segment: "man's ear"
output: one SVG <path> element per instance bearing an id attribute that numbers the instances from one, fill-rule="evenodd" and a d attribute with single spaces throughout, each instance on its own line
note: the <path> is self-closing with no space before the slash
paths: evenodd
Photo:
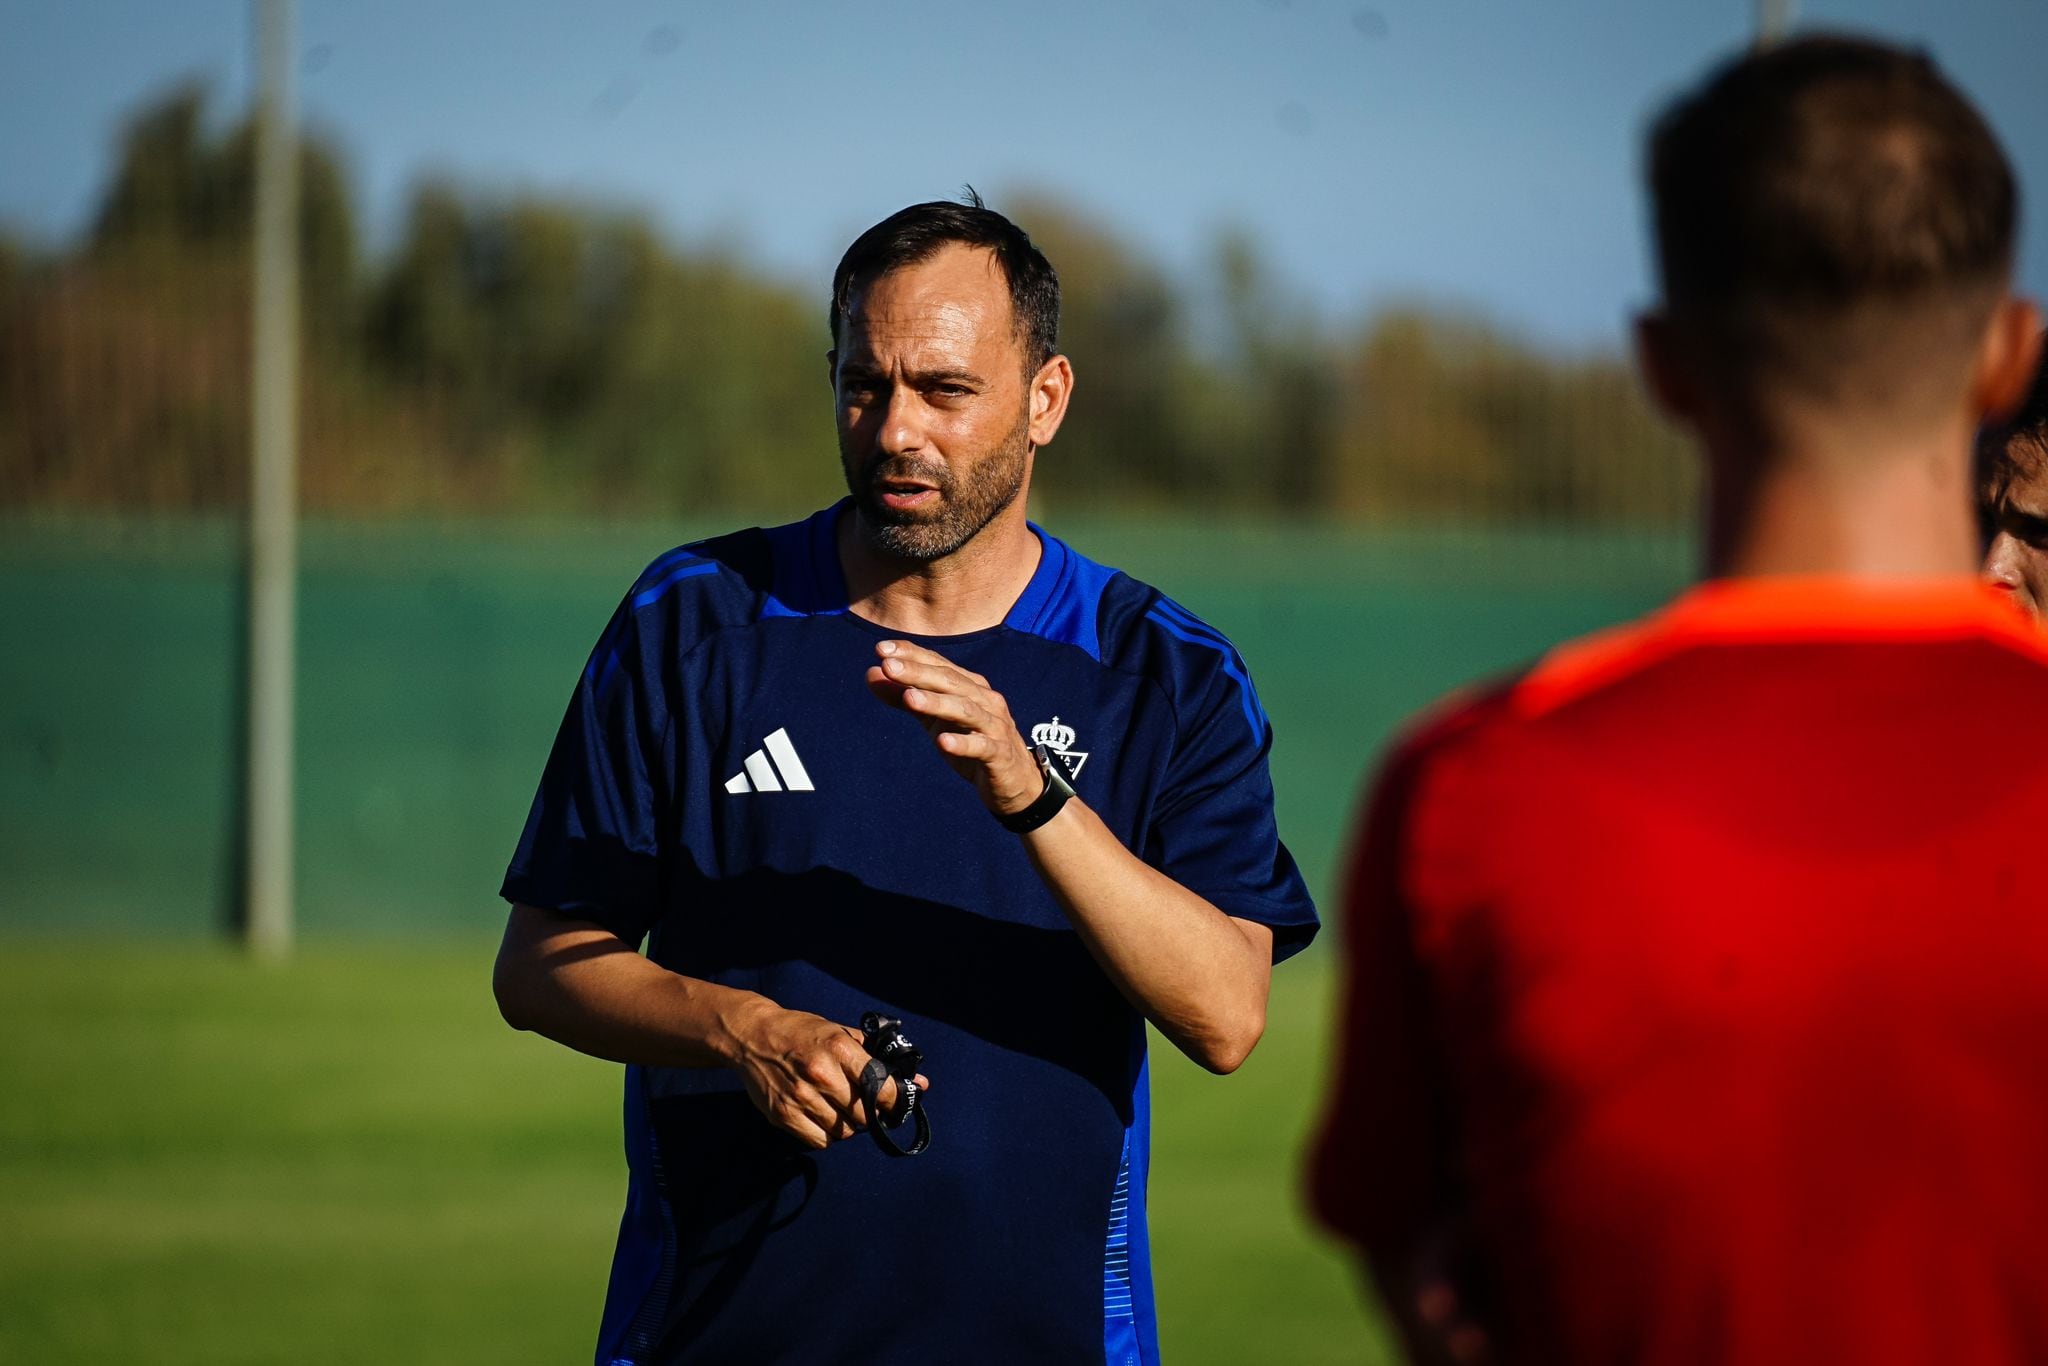
<path id="1" fill-rule="evenodd" d="M 1653 310 L 1637 315 L 1633 330 L 1636 358 L 1646 386 L 1659 410 L 1680 425 L 1694 426 L 1699 407 L 1698 389 L 1684 358 L 1675 328 L 1666 314 Z"/>
<path id="2" fill-rule="evenodd" d="M 1028 381 L 1029 420 L 1028 439 L 1032 446 L 1039 447 L 1050 443 L 1063 422 L 1073 390 L 1074 374 L 1068 358 L 1063 355 L 1055 355 L 1046 361 Z"/>
<path id="3" fill-rule="evenodd" d="M 2043 359 L 2042 312 L 2032 300 L 2014 297 L 2003 300 L 1994 313 L 1981 339 L 1971 399 L 1980 421 L 1995 422 L 2010 416 L 2022 404 Z"/>
<path id="4" fill-rule="evenodd" d="M 836 347 L 827 351 L 826 356 L 828 371 L 828 385 L 836 392 L 837 383 L 836 379 L 837 363 Z"/>

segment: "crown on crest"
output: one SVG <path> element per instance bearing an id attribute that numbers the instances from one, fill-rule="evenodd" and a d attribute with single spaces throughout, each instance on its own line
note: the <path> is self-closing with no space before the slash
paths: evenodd
<path id="1" fill-rule="evenodd" d="M 1065 751 L 1071 747 L 1077 737 L 1074 728 L 1059 724 L 1059 719 L 1056 714 L 1050 723 L 1040 723 L 1032 728 L 1031 737 L 1034 743 L 1043 745 L 1052 750 Z"/>

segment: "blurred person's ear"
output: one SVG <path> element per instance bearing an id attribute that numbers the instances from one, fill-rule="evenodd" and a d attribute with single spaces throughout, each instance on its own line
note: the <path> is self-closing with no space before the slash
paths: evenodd
<path id="1" fill-rule="evenodd" d="M 1700 408 L 1700 395 L 1696 380 L 1684 359 L 1682 346 L 1676 330 L 1668 316 L 1660 311 L 1650 311 L 1637 315 L 1633 329 L 1637 363 L 1650 394 L 1658 408 L 1676 423 L 1688 427 L 1697 427 Z"/>
<path id="2" fill-rule="evenodd" d="M 1985 422 L 1998 422 L 2010 416 L 2022 403 L 2042 361 L 2042 312 L 2030 298 L 2006 298 L 1993 313 L 1981 339 L 1971 395 L 1974 416 Z"/>

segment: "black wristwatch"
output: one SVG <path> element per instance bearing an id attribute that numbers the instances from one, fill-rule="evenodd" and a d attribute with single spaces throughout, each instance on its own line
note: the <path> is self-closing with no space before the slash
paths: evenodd
<path id="1" fill-rule="evenodd" d="M 1046 783 L 1044 790 L 1031 804 L 1014 814 L 997 816 L 998 821 L 1007 829 L 1016 833 L 1027 833 L 1049 822 L 1076 793 L 1044 744 L 1034 744 L 1032 748 Z"/>

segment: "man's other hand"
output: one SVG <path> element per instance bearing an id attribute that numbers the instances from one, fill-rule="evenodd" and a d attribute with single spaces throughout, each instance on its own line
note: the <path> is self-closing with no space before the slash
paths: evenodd
<path id="1" fill-rule="evenodd" d="M 869 1121 L 860 1092 L 860 1078 L 870 1059 L 858 1030 L 810 1013 L 780 1008 L 762 999 L 726 1023 L 728 1062 L 741 1076 L 751 1101 L 770 1122 L 817 1150 L 861 1132 Z M 878 1097 L 884 1110 L 893 1111 L 899 1102 L 899 1089 L 893 1076 L 883 1084 Z M 930 1085 L 922 1074 L 915 1079 L 921 1090 Z"/>
<path id="2" fill-rule="evenodd" d="M 867 671 L 866 682 L 878 698 L 917 717 L 952 768 L 971 782 L 989 810 L 1004 817 L 1024 810 L 1043 793 L 1046 783 L 1034 756 L 1017 729 L 1004 697 L 982 676 L 955 665 L 937 653 L 905 640 L 886 640 L 876 646 L 881 662 Z"/>

